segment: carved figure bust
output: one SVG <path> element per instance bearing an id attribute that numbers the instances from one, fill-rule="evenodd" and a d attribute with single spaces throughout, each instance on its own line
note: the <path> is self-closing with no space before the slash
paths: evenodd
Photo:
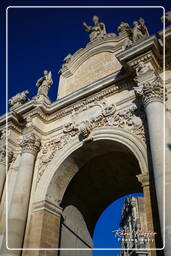
<path id="1" fill-rule="evenodd" d="M 89 138 L 90 132 L 91 132 L 90 125 L 89 121 L 85 120 L 87 121 L 82 121 L 79 126 L 79 139 L 83 141 L 87 141 L 92 138 Z"/>
<path id="2" fill-rule="evenodd" d="M 104 37 L 106 33 L 105 24 L 100 22 L 99 23 L 99 18 L 97 16 L 93 16 L 93 20 L 92 18 L 94 25 L 95 26 L 89 26 L 85 23 L 87 22 L 83 22 L 83 25 L 86 31 L 89 32 L 90 41 L 94 41 L 96 39 L 100 38 L 104 38 Z"/>
<path id="3" fill-rule="evenodd" d="M 136 69 L 136 75 L 139 76 L 143 74 L 144 74 L 150 70 L 151 70 L 149 66 L 142 61 L 140 61 Z"/>

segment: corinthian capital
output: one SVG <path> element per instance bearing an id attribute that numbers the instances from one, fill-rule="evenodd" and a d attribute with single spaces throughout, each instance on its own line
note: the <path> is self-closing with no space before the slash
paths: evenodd
<path id="1" fill-rule="evenodd" d="M 141 99 L 144 105 L 146 105 L 150 103 L 155 101 L 164 103 L 163 102 L 164 98 L 164 89 L 163 84 L 162 84 L 160 79 L 158 78 L 151 82 L 148 81 L 144 83 L 140 86 L 136 88 L 134 88 L 136 96 Z"/>
<path id="2" fill-rule="evenodd" d="M 20 143 L 20 145 L 22 148 L 22 152 L 23 152 L 26 153 L 24 152 L 30 153 L 34 155 L 36 155 L 40 148 L 41 142 L 40 143 L 40 138 L 36 135 L 33 133 L 25 135 Z"/>

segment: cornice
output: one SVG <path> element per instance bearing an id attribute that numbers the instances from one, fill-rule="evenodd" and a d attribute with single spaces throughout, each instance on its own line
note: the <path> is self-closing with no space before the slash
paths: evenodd
<path id="1" fill-rule="evenodd" d="M 34 116 L 39 116 L 43 120 L 48 122 L 49 120 L 58 119 L 62 117 L 67 115 L 72 112 L 74 106 L 78 108 L 81 100 L 88 99 L 88 101 L 93 101 L 100 98 L 107 97 L 111 95 L 119 92 L 130 87 L 131 80 L 130 82 L 129 74 L 125 74 L 121 76 L 119 75 L 120 71 L 115 73 L 97 81 L 66 96 L 56 101 L 50 105 L 44 104 L 46 103 L 39 104 L 32 100 L 17 108 L 16 112 L 24 117 L 29 115 Z M 13 112 L 9 112 L 7 116 L 5 115 L 1 116 L 0 121 L 0 126 L 5 125 L 7 118 L 9 123 L 10 122 L 21 130 L 22 126 L 21 127 Z"/>
<path id="2" fill-rule="evenodd" d="M 156 36 L 151 36 L 145 40 L 138 42 L 132 45 L 127 49 L 117 54 L 116 56 L 120 62 L 126 69 L 129 68 L 128 62 L 131 60 L 134 60 L 139 58 L 143 54 L 148 52 L 152 54 L 151 55 L 155 56 L 155 57 L 159 62 L 160 57 L 159 44 L 157 39 Z"/>

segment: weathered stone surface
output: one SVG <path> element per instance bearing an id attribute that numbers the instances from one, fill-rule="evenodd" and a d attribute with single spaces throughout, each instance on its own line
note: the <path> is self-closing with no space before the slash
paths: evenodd
<path id="1" fill-rule="evenodd" d="M 9 149 L 13 152 L 15 161 L 8 166 L 9 180 L 9 212 L 8 216 L 9 226 L 9 244 L 14 247 L 35 248 L 43 248 L 72 247 L 91 248 L 93 231 L 98 218 L 106 207 L 115 200 L 126 194 L 137 192 L 144 192 L 144 206 L 140 205 L 140 210 L 143 214 L 141 221 L 147 229 L 156 231 L 159 221 L 157 207 L 159 208 L 160 219 L 162 219 L 161 209 L 163 209 L 162 196 L 163 192 L 162 181 L 162 159 L 163 148 L 161 144 L 162 128 L 162 116 L 164 87 L 161 80 L 165 80 L 168 91 L 166 122 L 167 127 L 165 152 L 167 156 L 166 167 L 166 234 L 167 238 L 166 255 L 170 256 L 171 249 L 169 239 L 171 227 L 169 198 L 170 188 L 170 164 L 171 126 L 171 99 L 170 95 L 171 89 L 170 51 L 168 46 L 166 60 L 166 69 L 165 76 L 162 70 L 161 40 L 154 36 L 150 37 L 142 19 L 135 23 L 133 28 L 123 22 L 118 29 L 119 35 L 112 33 L 106 34 L 104 30 L 105 26 L 97 18 L 93 27 L 85 25 L 91 35 L 91 41 L 83 48 L 79 49 L 76 53 L 67 55 L 60 71 L 59 100 L 51 104 L 48 94 L 52 81 L 51 73 L 47 72 L 37 81 L 38 95 L 23 105 L 27 100 L 21 103 L 15 97 L 13 103 L 21 107 L 8 114 L 8 134 L 5 136 L 5 116 L 0 117 L 0 134 L 4 145 L 7 135 Z M 13 256 L 12 252 L 5 248 L 4 204 L 5 194 L 3 190 L 0 212 L 1 220 L 0 224 L 2 243 L 2 256 L 6 254 Z M 15 251 L 15 255 L 20 256 L 33 255 L 37 256 L 48 255 L 56 256 L 57 251 L 44 249 L 35 251 Z M 83 256 L 91 255 L 91 251 L 82 251 L 78 250 L 76 255 Z M 170 46 L 170 29 L 166 28 L 166 44 Z M 1 162 L 5 170 L 4 159 L 5 153 L 3 150 Z M 61 251 L 59 256 L 68 256 L 68 251 Z M 148 256 L 155 256 L 157 252 L 153 251 Z M 20 122 L 18 117 L 22 117 L 25 122 Z M 150 243 L 149 247 L 154 248 L 155 244 Z M 161 246 L 156 238 L 156 246 Z M 156 189 L 157 199 L 153 196 Z M 73 251 L 71 255 L 75 256 L 77 252 Z M 146 251 L 140 253 L 143 255 L 147 255 Z M 3 180 L 2 171 L 0 179 Z"/>

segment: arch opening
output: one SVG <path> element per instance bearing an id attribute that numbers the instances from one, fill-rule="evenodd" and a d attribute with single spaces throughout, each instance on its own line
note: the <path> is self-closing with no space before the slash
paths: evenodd
<path id="1" fill-rule="evenodd" d="M 84 145 L 72 153 L 69 158 L 70 160 L 68 166 L 65 165 L 65 173 L 67 174 L 67 168 L 70 178 L 67 178 L 68 184 L 63 188 L 63 192 L 60 192 L 57 180 L 56 181 L 56 187 L 61 196 L 61 201 L 60 205 L 63 209 L 63 218 L 61 231 L 60 248 L 90 248 L 94 247 L 93 242 L 93 234 L 96 223 L 105 208 L 114 201 L 125 195 L 135 193 L 141 193 L 142 189 L 140 184 L 135 176 L 141 173 L 140 166 L 134 154 L 124 145 L 118 142 L 109 140 L 99 140 Z M 92 251 L 81 251 L 79 255 L 92 255 Z M 59 256 L 64 256 L 66 251 L 61 251 Z"/>

